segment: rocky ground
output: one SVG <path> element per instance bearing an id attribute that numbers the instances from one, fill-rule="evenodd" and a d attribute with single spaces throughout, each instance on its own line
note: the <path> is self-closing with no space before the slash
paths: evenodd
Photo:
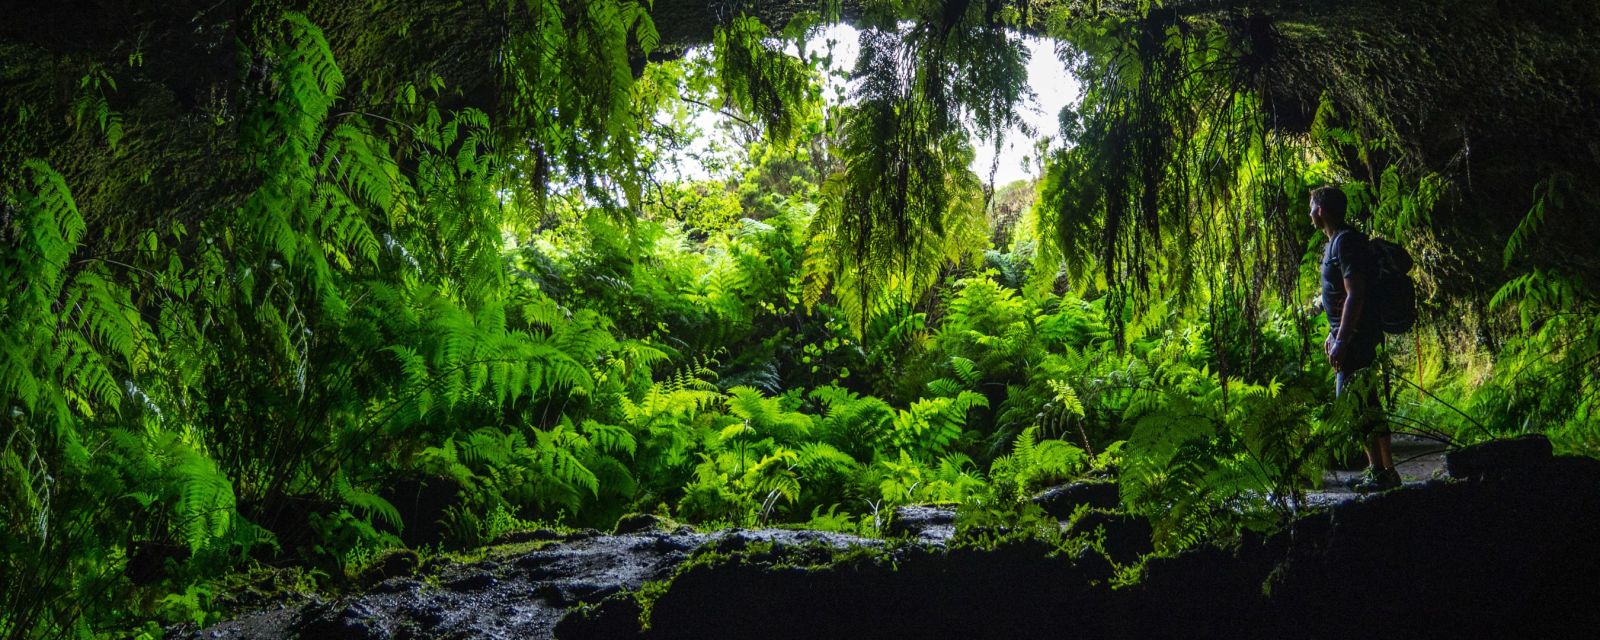
<path id="1" fill-rule="evenodd" d="M 360 594 L 263 610 L 201 631 L 174 635 L 196 638 L 558 638 L 1093 637 L 1221 636 L 1238 637 L 1590 637 L 1600 626 L 1600 527 L 1600 460 L 1551 457 L 1548 442 L 1529 438 L 1445 454 L 1421 442 L 1396 443 L 1407 486 L 1378 495 L 1360 497 L 1342 488 L 1343 472 L 1327 477 L 1328 489 L 1308 495 L 1308 513 L 1276 535 L 1247 537 L 1237 548 L 1199 550 L 1146 562 L 1144 575 L 1132 587 L 1112 588 L 1116 563 L 1129 563 L 1150 550 L 1150 524 L 1116 512 L 1117 490 L 1112 483 L 1079 483 L 1048 490 L 1035 500 L 1048 514 L 1064 520 L 1087 504 L 1071 527 L 1103 536 L 1101 551 L 1066 557 L 1037 542 L 949 548 L 955 513 L 932 505 L 902 508 L 893 522 L 891 542 L 821 532 L 785 530 L 669 531 L 648 515 L 624 520 L 613 534 L 528 532 L 471 563 L 446 563 L 414 571 L 405 563 Z"/>
<path id="2" fill-rule="evenodd" d="M 565 534 L 540 530 L 511 537 L 481 560 L 463 564 L 452 563 L 382 580 L 365 592 L 339 599 L 278 606 L 210 627 L 188 637 L 217 639 L 262 640 L 281 638 L 321 639 L 366 638 L 550 638 L 557 623 L 572 607 L 643 586 L 645 582 L 668 577 L 695 550 L 714 543 L 728 549 L 750 544 L 844 548 L 875 548 L 884 545 L 880 540 L 805 530 L 729 530 L 703 534 L 684 527 L 674 531 L 661 530 L 652 517 L 637 517 L 613 535 L 590 531 Z"/>

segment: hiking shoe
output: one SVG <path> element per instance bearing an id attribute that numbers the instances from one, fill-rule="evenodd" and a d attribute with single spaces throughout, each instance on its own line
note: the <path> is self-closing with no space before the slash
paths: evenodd
<path id="1" fill-rule="evenodd" d="M 1390 468 L 1372 473 L 1355 484 L 1352 489 L 1359 493 L 1381 492 L 1402 486 L 1402 480 L 1396 469 Z"/>
<path id="2" fill-rule="evenodd" d="M 1353 476 L 1344 481 L 1345 487 L 1349 489 L 1354 490 L 1359 486 L 1367 485 L 1375 482 L 1376 472 L 1372 467 L 1368 467 L 1358 475 Z"/>

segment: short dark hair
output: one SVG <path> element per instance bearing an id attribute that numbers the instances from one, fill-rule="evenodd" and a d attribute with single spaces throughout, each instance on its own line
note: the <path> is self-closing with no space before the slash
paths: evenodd
<path id="1" fill-rule="evenodd" d="M 1329 185 L 1316 188 L 1309 195 L 1314 206 L 1322 207 L 1324 217 L 1342 222 L 1346 219 L 1347 207 L 1347 197 L 1339 187 Z"/>

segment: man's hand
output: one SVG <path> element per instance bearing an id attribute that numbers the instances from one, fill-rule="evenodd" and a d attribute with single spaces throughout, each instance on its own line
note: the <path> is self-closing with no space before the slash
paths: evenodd
<path id="1" fill-rule="evenodd" d="M 1341 366 L 1345 350 L 1343 342 L 1330 338 L 1326 351 L 1330 364 L 1336 371 L 1341 370 Z"/>

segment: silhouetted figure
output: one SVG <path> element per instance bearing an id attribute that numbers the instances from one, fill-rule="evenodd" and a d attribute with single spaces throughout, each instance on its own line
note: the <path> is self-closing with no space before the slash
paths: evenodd
<path id="1" fill-rule="evenodd" d="M 1354 390 L 1358 433 L 1362 436 L 1369 467 L 1363 477 L 1352 486 L 1358 491 L 1375 491 L 1399 486 L 1401 481 L 1390 454 L 1390 435 L 1376 392 L 1366 374 L 1375 360 L 1383 335 L 1371 293 L 1378 277 L 1378 265 L 1367 236 L 1346 224 L 1347 199 L 1339 187 L 1325 186 L 1311 191 L 1309 214 L 1312 224 L 1328 238 L 1320 269 L 1323 308 L 1328 315 L 1330 333 L 1324 344 L 1324 351 L 1336 374 L 1336 393 L 1342 396 Z"/>

